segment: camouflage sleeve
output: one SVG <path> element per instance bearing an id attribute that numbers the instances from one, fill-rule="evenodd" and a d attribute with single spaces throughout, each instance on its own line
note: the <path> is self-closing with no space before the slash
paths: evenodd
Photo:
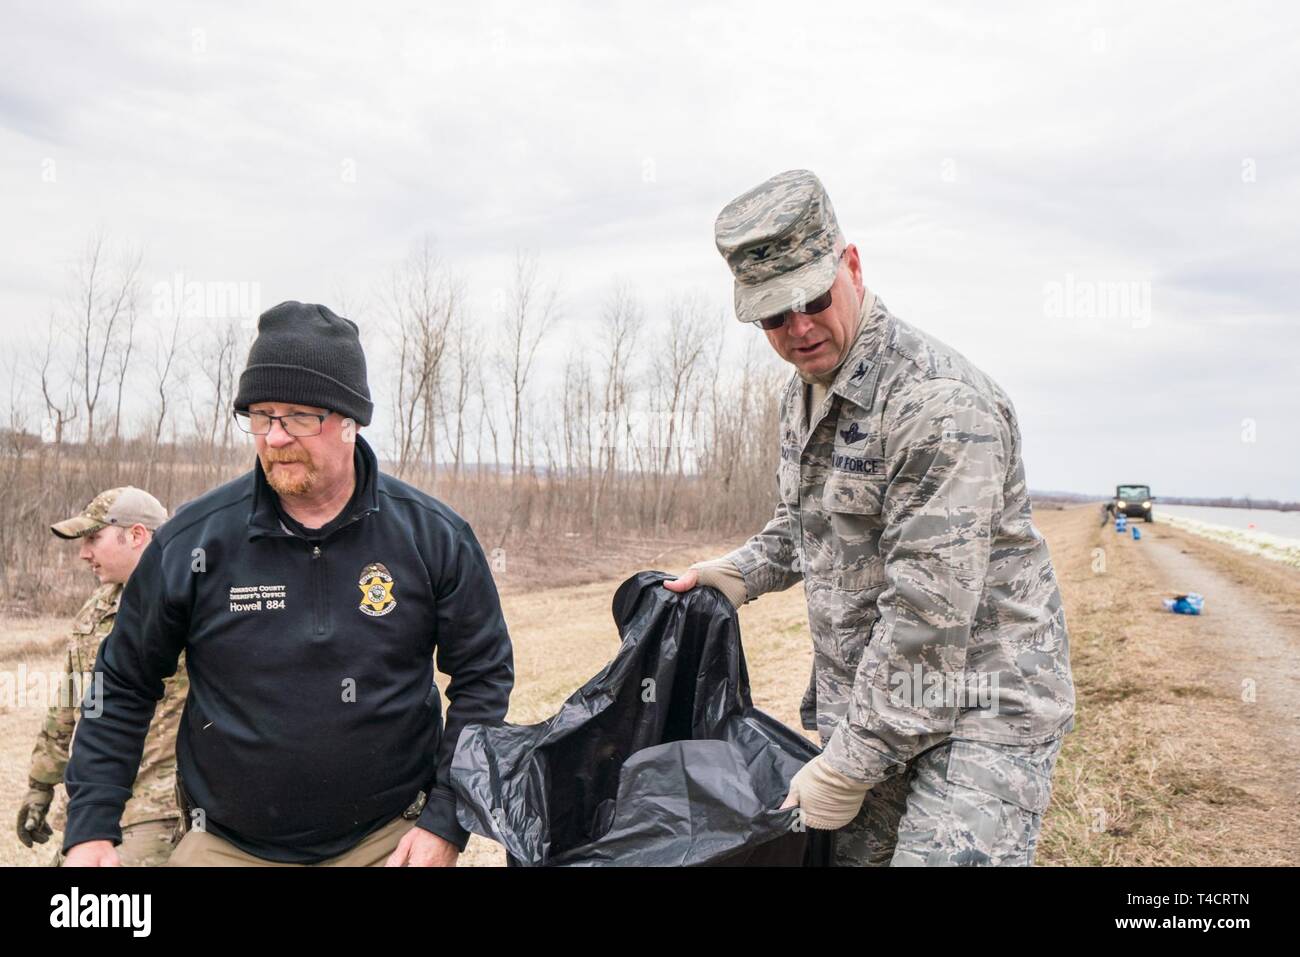
<path id="1" fill-rule="evenodd" d="M 785 590 L 802 579 L 802 574 L 799 568 L 795 524 L 784 501 L 779 501 L 773 517 L 762 530 L 752 537 L 744 545 L 721 557 L 735 565 L 744 579 L 748 600 L 753 600 L 765 592 Z"/>
<path id="2" fill-rule="evenodd" d="M 904 768 L 910 759 L 949 736 L 961 709 L 954 688 L 965 684 L 968 640 L 984 588 L 993 527 L 1002 509 L 1009 438 L 1006 424 L 990 401 L 970 386 L 953 380 L 933 378 L 893 400 L 885 421 L 887 472 L 879 547 L 884 564 L 885 587 L 878 600 L 879 617 L 858 669 L 846 714 L 828 740 L 824 755 L 831 766 L 847 776 L 873 785 Z"/>
<path id="3" fill-rule="evenodd" d="M 70 652 L 65 660 L 64 671 L 60 678 L 59 699 L 48 708 L 44 722 L 33 750 L 29 775 L 32 780 L 51 785 L 57 785 L 62 783 L 77 718 L 77 710 L 73 677 L 72 657 Z"/>

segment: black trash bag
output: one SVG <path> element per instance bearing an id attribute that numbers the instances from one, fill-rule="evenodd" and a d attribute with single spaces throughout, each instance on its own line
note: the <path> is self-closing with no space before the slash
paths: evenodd
<path id="1" fill-rule="evenodd" d="M 512 864 L 539 866 L 830 865 L 831 833 L 798 828 L 795 809 L 779 810 L 794 774 L 819 751 L 806 738 L 752 706 L 736 612 L 720 592 L 700 587 L 680 595 L 662 587 L 664 572 L 641 572 L 624 582 L 614 595 L 613 614 L 623 642 L 614 660 L 563 703 L 557 715 L 535 725 L 468 725 L 462 730 L 452 764 L 452 784 L 459 798 L 458 819 L 464 828 L 502 843 Z"/>

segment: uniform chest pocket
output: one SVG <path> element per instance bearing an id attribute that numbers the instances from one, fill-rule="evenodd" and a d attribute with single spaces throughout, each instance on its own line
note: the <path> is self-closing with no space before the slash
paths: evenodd
<path id="1" fill-rule="evenodd" d="M 883 583 L 883 568 L 879 559 L 878 544 L 881 528 L 881 514 L 887 482 L 883 475 L 863 475 L 834 470 L 827 476 L 821 498 L 821 507 L 825 517 L 831 581 L 838 590 L 853 592 Z"/>
<path id="2" fill-rule="evenodd" d="M 882 509 L 887 480 L 883 472 L 863 473 L 832 471 L 826 481 L 821 502 L 827 512 L 866 516 L 879 516 Z"/>

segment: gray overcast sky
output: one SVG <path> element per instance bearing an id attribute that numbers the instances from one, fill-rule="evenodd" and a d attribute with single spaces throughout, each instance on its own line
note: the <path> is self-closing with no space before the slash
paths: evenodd
<path id="1" fill-rule="evenodd" d="M 695 291 L 725 309 L 730 276 L 712 244 L 712 219 L 727 200 L 784 168 L 811 167 L 825 181 L 846 234 L 862 251 L 867 283 L 897 314 L 958 348 L 1002 383 L 1018 406 L 1031 486 L 1099 493 L 1121 480 L 1149 481 L 1158 493 L 1300 498 L 1300 315 L 1300 6 L 1281 4 L 1005 4 L 976 13 L 956 4 L 485 4 L 440 11 L 425 4 L 114 3 L 18 4 L 7 9 L 0 66 L 0 329 L 10 342 L 36 338 L 87 235 L 99 228 L 145 247 L 147 288 L 180 272 L 191 281 L 259 283 L 261 309 L 287 298 L 330 303 L 339 289 L 366 290 L 425 233 L 464 272 L 483 311 L 518 247 L 535 248 L 565 288 L 565 345 L 584 342 L 613 277 L 628 279 L 652 307 L 669 291 Z M 1135 293 L 1118 311 L 1104 308 L 1107 292 Z M 556 346 L 542 358 L 553 376 L 564 357 Z"/>

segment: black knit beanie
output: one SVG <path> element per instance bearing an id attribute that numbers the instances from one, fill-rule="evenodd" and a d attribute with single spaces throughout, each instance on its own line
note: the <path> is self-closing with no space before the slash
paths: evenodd
<path id="1" fill-rule="evenodd" d="M 250 349 L 234 403 L 235 410 L 246 410 L 253 402 L 272 401 L 317 406 L 339 412 L 363 426 L 370 424 L 373 408 L 368 387 L 365 360 L 356 324 L 321 305 L 286 301 L 263 313 L 259 318 L 258 334 Z"/>

